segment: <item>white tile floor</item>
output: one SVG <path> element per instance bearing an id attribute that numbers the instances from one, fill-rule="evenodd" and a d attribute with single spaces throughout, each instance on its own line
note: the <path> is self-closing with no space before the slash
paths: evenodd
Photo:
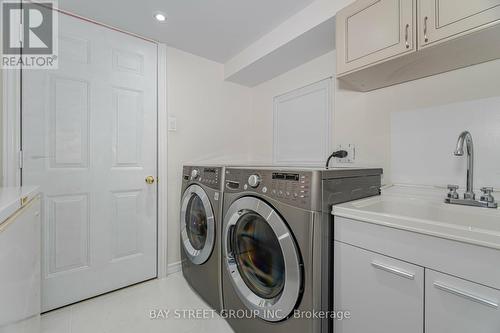
<path id="1" fill-rule="evenodd" d="M 174 310 L 211 310 L 192 290 L 180 272 L 163 279 L 150 281 L 70 306 L 48 313 L 40 317 L 33 318 L 7 327 L 0 327 L 0 333 L 139 333 L 166 333 L 170 332 L 189 333 L 229 333 L 233 332 L 227 323 L 212 311 L 205 312 L 209 319 L 177 319 Z M 150 319 L 151 310 L 170 310 L 169 319 Z"/>
<path id="2" fill-rule="evenodd" d="M 177 309 L 210 309 L 207 305 L 194 293 L 184 279 L 181 273 L 175 273 L 162 280 L 154 280 L 118 291 L 51 312 L 42 316 L 41 321 L 41 333 L 154 333 L 158 332 L 165 333 L 173 332 L 180 333 L 229 333 L 233 332 L 227 323 L 217 315 L 210 319 L 174 319 L 172 313 L 169 319 L 150 319 L 150 311 L 160 309 L 173 311 Z"/>

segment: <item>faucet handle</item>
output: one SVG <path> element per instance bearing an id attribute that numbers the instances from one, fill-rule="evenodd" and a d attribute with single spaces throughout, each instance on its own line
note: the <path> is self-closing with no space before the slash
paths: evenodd
<path id="1" fill-rule="evenodd" d="M 459 193 L 458 195 L 457 191 L 459 188 L 459 186 L 457 185 L 448 185 L 447 187 L 449 191 L 449 193 L 447 195 L 448 198 L 453 199 L 459 199 Z"/>
<path id="2" fill-rule="evenodd" d="M 480 189 L 483 193 L 481 196 L 480 200 L 485 202 L 489 202 L 491 203 L 495 202 L 495 199 L 492 194 L 494 192 L 494 188 L 492 187 L 484 187 Z"/>
<path id="3" fill-rule="evenodd" d="M 486 194 L 490 194 L 494 192 L 494 188 L 492 187 L 483 187 L 482 186 L 481 191 Z"/>

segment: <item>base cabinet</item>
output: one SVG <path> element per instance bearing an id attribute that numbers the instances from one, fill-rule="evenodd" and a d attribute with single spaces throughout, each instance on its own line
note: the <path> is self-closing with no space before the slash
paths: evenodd
<path id="1" fill-rule="evenodd" d="M 41 278 L 40 261 L 41 243 L 40 200 L 37 196 L 20 209 L 0 225 L 0 332 L 27 332 L 30 326 L 29 332 L 35 332 L 38 318 L 34 318 L 27 323 L 23 320 L 40 314 L 41 289 L 40 284 Z M 30 325 L 34 325 L 33 330 Z"/>
<path id="2" fill-rule="evenodd" d="M 335 255 L 334 270 L 334 307 L 336 311 L 350 311 L 351 319 L 335 320 L 334 327 L 334 333 L 354 333 L 373 332 L 396 333 L 423 333 L 424 305 L 424 269 L 418 266 L 413 265 L 352 246 L 336 242 L 334 250 Z"/>
<path id="3" fill-rule="evenodd" d="M 430 270 L 426 270 L 426 292 L 425 303 L 426 333 L 496 333 L 500 332 L 500 291 L 444 274 Z"/>
<path id="4" fill-rule="evenodd" d="M 333 290 L 334 311 L 350 311 L 350 319 L 338 320 L 334 321 L 334 333 L 362 333 L 367 332 L 402 333 L 500 333 L 500 286 L 498 278 L 498 264 L 500 260 L 500 250 L 486 248 L 404 231 L 393 233 L 393 229 L 383 226 L 377 226 L 344 218 L 335 217 L 334 273 Z"/>

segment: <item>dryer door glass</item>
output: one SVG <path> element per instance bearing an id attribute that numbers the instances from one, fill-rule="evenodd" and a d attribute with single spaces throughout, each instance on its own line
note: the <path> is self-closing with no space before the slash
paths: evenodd
<path id="1" fill-rule="evenodd" d="M 202 250 L 205 244 L 207 237 L 207 233 L 208 229 L 207 224 L 207 214 L 201 199 L 197 194 L 193 194 L 189 200 L 187 207 L 187 211 L 185 217 L 186 231 L 190 242 L 193 247 L 197 250 Z"/>
<path id="2" fill-rule="evenodd" d="M 192 185 L 185 190 L 181 204 L 181 215 L 180 219 L 181 239 L 184 252 L 191 262 L 198 265 L 206 262 L 210 256 L 213 250 L 215 242 L 215 223 L 213 209 L 206 192 L 198 185 Z"/>
<path id="3" fill-rule="evenodd" d="M 267 321 L 280 321 L 288 317 L 293 311 L 298 303 L 302 288 L 302 267 L 300 254 L 292 233 L 287 224 L 276 210 L 261 199 L 249 196 L 245 196 L 238 199 L 231 204 L 225 215 L 224 225 L 223 252 L 225 260 L 226 271 L 229 276 L 234 291 L 247 308 L 254 311 L 259 317 Z"/>
<path id="4" fill-rule="evenodd" d="M 260 297 L 267 299 L 275 298 L 281 294 L 285 281 L 285 265 L 281 248 L 277 237 L 268 223 L 263 217 L 254 212 L 246 212 L 237 223 L 235 228 L 233 242 L 234 256 L 236 260 L 238 269 L 244 281 L 253 292 Z"/>

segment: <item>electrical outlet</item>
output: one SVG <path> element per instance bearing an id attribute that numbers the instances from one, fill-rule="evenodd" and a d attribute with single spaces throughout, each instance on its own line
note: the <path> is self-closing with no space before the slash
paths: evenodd
<path id="1" fill-rule="evenodd" d="M 353 163 L 355 162 L 356 152 L 356 148 L 354 144 L 341 144 L 337 146 L 337 150 L 344 150 L 348 152 L 348 154 L 346 158 L 336 158 L 336 162 L 339 163 Z"/>

